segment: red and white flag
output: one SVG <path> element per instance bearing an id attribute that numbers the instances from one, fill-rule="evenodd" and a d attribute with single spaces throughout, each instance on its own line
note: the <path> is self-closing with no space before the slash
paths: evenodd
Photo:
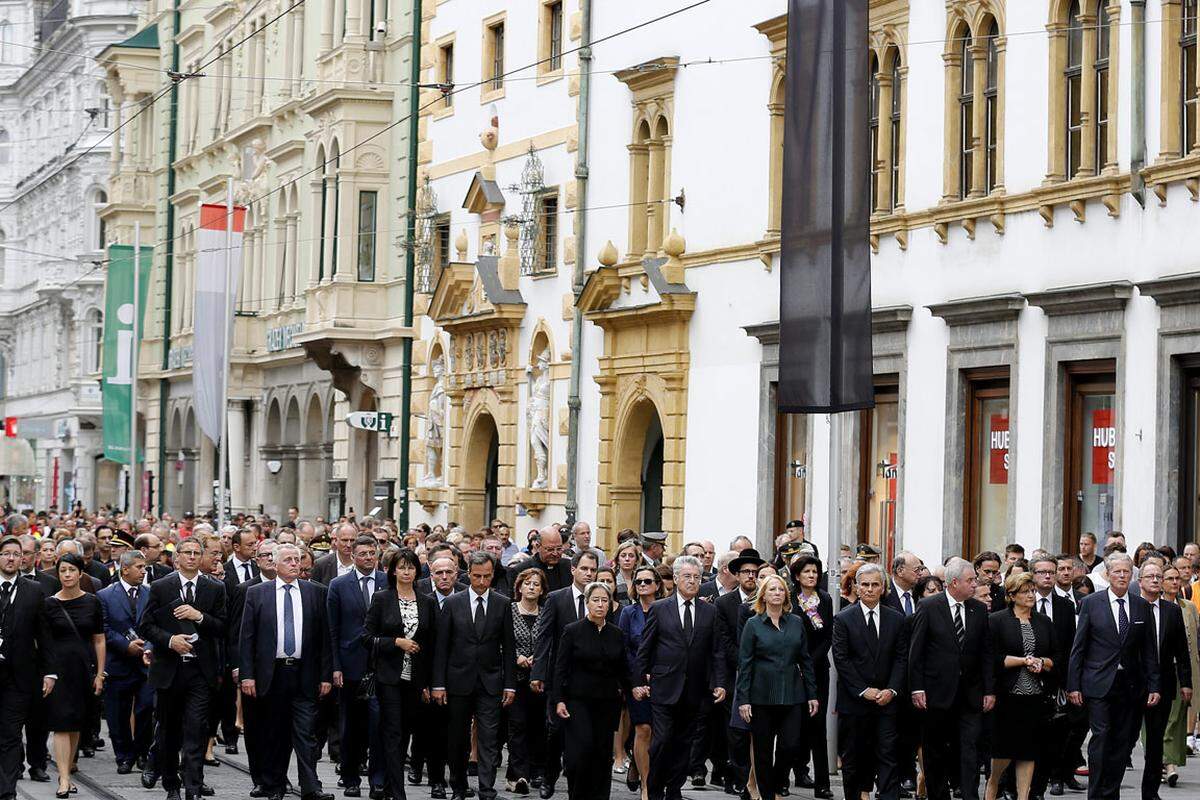
<path id="1" fill-rule="evenodd" d="M 229 206 L 217 204 L 203 204 L 201 208 L 199 229 L 196 241 L 198 254 L 195 284 L 194 310 L 193 373 L 194 404 L 198 425 L 214 444 L 219 445 L 223 429 L 223 386 L 233 345 L 234 310 L 240 284 L 245 207 L 234 206 L 231 215 Z M 226 228 L 232 221 L 231 231 Z"/>

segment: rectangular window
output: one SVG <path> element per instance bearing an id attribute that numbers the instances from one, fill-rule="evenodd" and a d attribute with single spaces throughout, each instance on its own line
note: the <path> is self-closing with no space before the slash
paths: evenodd
<path id="1" fill-rule="evenodd" d="M 443 98 L 442 103 L 444 108 L 451 108 L 453 104 L 454 66 L 454 43 L 449 43 L 439 48 L 440 76 L 440 83 L 449 88 L 443 90 Z"/>
<path id="2" fill-rule="evenodd" d="M 961 80 L 959 102 L 960 139 L 959 144 L 960 154 L 959 197 L 964 200 L 971 192 L 975 150 L 974 133 L 974 64 L 970 39 L 966 39 L 963 44 L 961 55 Z"/>
<path id="3" fill-rule="evenodd" d="M 869 110 L 871 174 L 871 201 L 870 212 L 874 213 L 878 207 L 878 181 L 880 160 L 879 147 L 879 119 L 881 91 L 878 72 L 873 70 L 870 79 Z"/>
<path id="4" fill-rule="evenodd" d="M 504 85 L 504 41 L 505 33 L 503 21 L 488 27 L 488 40 L 487 65 L 489 69 L 488 76 L 488 87 L 494 91 L 502 89 Z"/>
<path id="5" fill-rule="evenodd" d="M 1066 179 L 1070 180 L 1076 176 L 1081 165 L 1082 138 L 1083 134 L 1082 103 L 1082 86 L 1083 32 L 1082 25 L 1073 10 L 1068 22 L 1067 41 L 1067 65 L 1064 74 L 1066 97 L 1065 113 L 1066 147 Z"/>
<path id="6" fill-rule="evenodd" d="M 901 205 L 900 190 L 900 165 L 902 154 L 900 149 L 901 130 L 902 84 L 898 55 L 892 70 L 891 134 L 890 173 L 890 190 L 891 194 L 889 208 L 894 210 Z"/>
<path id="7" fill-rule="evenodd" d="M 377 191 L 360 191 L 358 209 L 358 232 L 357 269 L 359 281 L 374 281 L 375 277 L 377 218 Z"/>
<path id="8" fill-rule="evenodd" d="M 1200 5 L 1194 0 L 1187 0 L 1183 7 L 1183 17 L 1181 47 L 1181 95 L 1183 106 L 1181 116 L 1181 140 L 1182 154 L 1187 155 L 1193 148 L 1200 147 L 1200 141 L 1197 136 L 1198 124 L 1198 109 L 1200 102 L 1198 95 L 1197 52 L 1198 34 L 1197 16 Z"/>
<path id="9" fill-rule="evenodd" d="M 858 536 L 860 542 L 868 542 L 881 549 L 885 557 L 884 563 L 888 563 L 894 554 L 898 502 L 899 448 L 899 382 L 893 378 L 877 378 L 875 389 L 875 408 L 860 412 L 859 507 Z"/>
<path id="10" fill-rule="evenodd" d="M 998 104 L 998 75 L 999 71 L 997 38 L 994 33 L 987 37 L 987 56 L 986 67 L 987 71 L 984 98 L 986 127 L 986 143 L 985 186 L 988 193 L 995 189 L 998 183 L 998 135 L 999 127 Z"/>
<path id="11" fill-rule="evenodd" d="M 1008 510 L 1010 463 L 1009 386 L 1008 369 L 997 371 L 978 372 L 967 375 L 966 438 L 964 515 L 963 556 L 969 558 L 985 549 L 1002 552 L 1007 541 L 1009 526 Z"/>
<path id="12" fill-rule="evenodd" d="M 557 221 L 558 201 L 557 193 L 549 193 L 542 196 L 540 204 L 541 226 L 541 238 L 536 259 L 536 271 L 540 273 L 555 272 L 557 265 L 558 219 Z"/>
<path id="13" fill-rule="evenodd" d="M 808 469 L 808 415 L 777 413 L 775 431 L 775 482 L 774 531 L 783 531 L 788 521 L 805 518 Z"/>
<path id="14" fill-rule="evenodd" d="M 562 69 L 562 43 L 563 9 L 561 2 L 553 2 L 547 6 L 545 12 L 549 28 L 547 32 L 548 46 L 548 68 L 552 71 Z"/>
<path id="15" fill-rule="evenodd" d="M 1062 546 L 1070 551 L 1083 531 L 1091 532 L 1101 539 L 1113 529 L 1115 476 L 1117 459 L 1115 404 L 1115 363 L 1111 361 L 1072 363 L 1066 366 L 1064 402 L 1066 406 L 1063 449 L 1065 474 L 1064 487 Z"/>
<path id="16" fill-rule="evenodd" d="M 1185 366 L 1184 394 L 1182 407 L 1183 419 L 1182 432 L 1184 437 L 1179 450 L 1181 457 L 1179 507 L 1179 530 L 1177 540 L 1174 544 L 1180 548 L 1184 542 L 1197 541 L 1197 533 L 1200 528 L 1200 359 L 1192 357 Z"/>
<path id="17" fill-rule="evenodd" d="M 1095 103 L 1095 158 L 1094 171 L 1097 175 L 1102 172 L 1107 161 L 1110 122 L 1109 115 L 1109 72 L 1111 48 L 1111 37 L 1110 22 L 1105 6 L 1101 2 L 1097 21 L 1098 29 L 1097 58 L 1094 66 L 1096 94 Z"/>

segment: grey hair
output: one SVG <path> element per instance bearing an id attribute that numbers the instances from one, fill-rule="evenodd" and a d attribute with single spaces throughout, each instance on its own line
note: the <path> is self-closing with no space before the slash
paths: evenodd
<path id="1" fill-rule="evenodd" d="M 961 578 L 970 570 L 975 569 L 970 562 L 958 557 L 954 557 L 949 560 L 945 566 L 945 580 L 947 584 L 955 581 Z"/>
<path id="2" fill-rule="evenodd" d="M 604 591 L 608 597 L 610 605 L 612 604 L 614 597 L 612 588 L 604 583 L 596 581 L 586 585 L 583 591 L 583 598 L 585 602 L 589 601 L 591 596 L 597 591 Z"/>
<path id="3" fill-rule="evenodd" d="M 903 550 L 896 554 L 890 566 L 890 570 L 892 574 L 895 574 L 907 564 L 907 559 L 911 556 L 915 558 L 915 555 L 909 551 Z"/>
<path id="4" fill-rule="evenodd" d="M 294 544 L 288 543 L 284 543 L 282 544 L 278 544 L 275 551 L 275 558 L 280 561 L 282 556 L 285 551 L 294 551 L 298 557 L 302 556 L 302 551 L 300 547 Z"/>
<path id="5" fill-rule="evenodd" d="M 881 583 L 887 583 L 881 566 L 876 563 L 865 562 L 860 565 L 855 574 L 855 584 L 860 584 L 866 575 L 875 574 L 879 576 Z"/>
<path id="6" fill-rule="evenodd" d="M 334 534 L 335 536 L 340 534 L 343 529 L 349 528 L 353 534 L 357 535 L 358 531 L 357 526 L 349 522 L 345 522 L 337 525 Z"/>
<path id="7" fill-rule="evenodd" d="M 119 566 L 123 569 L 133 565 L 138 560 L 146 561 L 146 557 L 139 550 L 131 549 L 123 553 L 119 561 Z"/>
<path id="8" fill-rule="evenodd" d="M 572 525 L 571 530 L 571 534 L 573 535 L 580 530 L 580 526 L 586 526 L 590 535 L 592 531 L 591 526 L 588 522 L 582 520 L 578 520 Z"/>
<path id="9" fill-rule="evenodd" d="M 1129 563 L 1131 569 L 1133 565 L 1133 560 L 1131 556 L 1125 552 L 1115 551 L 1105 558 L 1104 562 L 1105 564 L 1106 572 L 1112 568 L 1114 564 L 1124 561 Z"/>
<path id="10" fill-rule="evenodd" d="M 63 539 L 56 545 L 56 553 L 61 556 L 63 554 L 68 551 L 82 556 L 82 548 L 79 543 L 72 539 Z"/>
<path id="11" fill-rule="evenodd" d="M 731 550 L 721 554 L 716 560 L 715 567 L 719 571 L 727 567 L 736 558 L 740 555 L 737 551 Z"/>
<path id="12" fill-rule="evenodd" d="M 700 559 L 694 556 L 683 555 L 676 558 L 672 565 L 672 574 L 677 581 L 683 568 L 688 566 L 693 567 L 702 574 L 703 568 Z"/>
<path id="13" fill-rule="evenodd" d="M 494 571 L 497 566 L 497 561 L 492 554 L 481 550 L 477 550 L 470 553 L 467 559 L 468 570 L 475 565 L 492 564 Z"/>
<path id="14" fill-rule="evenodd" d="M 740 542 L 745 542 L 748 546 L 753 546 L 752 540 L 748 536 L 740 535 L 730 541 L 729 548 L 731 550 L 736 550 L 736 545 Z"/>
<path id="15" fill-rule="evenodd" d="M 215 533 L 214 527 L 206 523 L 199 523 L 193 527 L 193 535 L 200 535 L 206 533 L 210 534 Z"/>

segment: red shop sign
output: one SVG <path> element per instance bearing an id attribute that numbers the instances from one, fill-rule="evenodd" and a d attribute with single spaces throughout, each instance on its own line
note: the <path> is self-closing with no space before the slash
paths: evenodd
<path id="1" fill-rule="evenodd" d="M 1112 418 L 1112 409 L 1097 409 L 1092 412 L 1091 430 L 1092 476 L 1092 485 L 1108 485 L 1112 483 L 1115 464 L 1115 429 Z"/>
<path id="2" fill-rule="evenodd" d="M 1006 415 L 994 414 L 990 417 L 989 452 L 989 484 L 1008 484 L 1010 434 L 1009 429 L 1009 419 Z"/>

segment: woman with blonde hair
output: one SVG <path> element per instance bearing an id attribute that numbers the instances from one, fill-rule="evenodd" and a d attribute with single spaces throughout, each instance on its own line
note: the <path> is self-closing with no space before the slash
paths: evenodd
<path id="1" fill-rule="evenodd" d="M 611 563 L 616 572 L 616 593 L 618 602 L 632 601 L 636 595 L 633 591 L 633 575 L 642 560 L 642 554 L 640 546 L 636 539 L 627 539 L 619 544 L 616 549 L 615 555 Z"/>

